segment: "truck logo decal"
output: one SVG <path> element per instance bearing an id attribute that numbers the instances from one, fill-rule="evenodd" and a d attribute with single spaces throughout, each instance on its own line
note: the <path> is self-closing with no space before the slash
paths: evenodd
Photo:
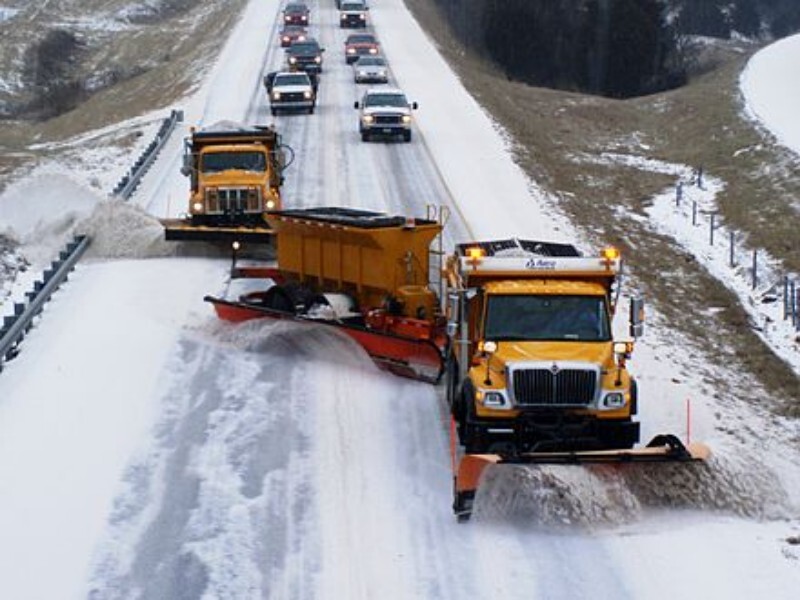
<path id="1" fill-rule="evenodd" d="M 526 262 L 525 267 L 526 269 L 539 270 L 556 270 L 556 261 L 552 259 L 535 258 L 531 258 Z"/>

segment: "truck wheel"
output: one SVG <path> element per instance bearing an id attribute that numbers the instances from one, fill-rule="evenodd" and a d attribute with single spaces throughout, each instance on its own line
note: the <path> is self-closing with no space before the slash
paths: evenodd
<path id="1" fill-rule="evenodd" d="M 361 138 L 362 142 L 368 142 L 369 140 L 369 133 L 365 131 L 362 131 L 361 134 Z"/>
<path id="2" fill-rule="evenodd" d="M 271 113 L 274 117 L 277 113 L 277 109 L 273 107 L 271 109 Z"/>
<path id="3" fill-rule="evenodd" d="M 405 131 L 403 135 L 403 138 L 405 142 L 410 142 L 412 137 L 412 135 L 411 131 Z"/>
<path id="4" fill-rule="evenodd" d="M 308 113 L 309 115 L 314 114 L 314 108 L 313 106 L 309 108 Z"/>

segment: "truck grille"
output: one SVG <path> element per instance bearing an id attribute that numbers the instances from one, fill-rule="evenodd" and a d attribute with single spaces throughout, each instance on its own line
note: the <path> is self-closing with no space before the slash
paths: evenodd
<path id="1" fill-rule="evenodd" d="M 303 92 L 282 92 L 280 97 L 280 101 L 291 102 L 300 102 L 306 100 Z"/>
<path id="2" fill-rule="evenodd" d="M 257 189 L 251 188 L 217 188 L 213 190 L 209 190 L 207 198 L 208 214 L 223 214 L 257 212 L 262 212 L 260 197 Z"/>
<path id="3" fill-rule="evenodd" d="M 598 376 L 597 370 L 585 369 L 573 369 L 567 368 L 558 370 L 546 368 L 531 368 L 529 369 L 514 369 L 512 378 L 514 399 L 519 406 L 586 406 L 594 402 Z"/>
<path id="4" fill-rule="evenodd" d="M 402 123 L 402 117 L 397 115 L 375 115 L 375 123 L 382 125 L 394 125 Z"/>

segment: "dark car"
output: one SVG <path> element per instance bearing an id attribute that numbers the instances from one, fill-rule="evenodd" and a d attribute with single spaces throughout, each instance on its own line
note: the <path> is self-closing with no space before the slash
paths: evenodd
<path id="1" fill-rule="evenodd" d="M 287 48 L 292 42 L 299 41 L 305 41 L 308 36 L 307 30 L 304 26 L 298 25 L 285 25 L 281 30 L 279 35 L 281 47 Z"/>
<path id="2" fill-rule="evenodd" d="M 345 57 L 348 64 L 355 62 L 361 56 L 377 56 L 380 52 L 380 47 L 376 38 L 373 34 L 363 33 L 349 35 L 344 43 L 345 49 Z"/>
<path id="3" fill-rule="evenodd" d="M 286 5 L 283 11 L 283 18 L 284 24 L 308 25 L 310 11 L 307 4 L 293 2 Z"/>
<path id="4" fill-rule="evenodd" d="M 314 38 L 308 38 L 304 41 L 293 42 L 286 50 L 286 58 L 289 70 L 301 70 L 311 72 L 322 72 L 322 55 L 325 51 Z"/>

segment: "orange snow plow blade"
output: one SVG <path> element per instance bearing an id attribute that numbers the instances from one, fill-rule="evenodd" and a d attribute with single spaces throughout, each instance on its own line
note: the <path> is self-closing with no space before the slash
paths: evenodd
<path id="1" fill-rule="evenodd" d="M 405 335 L 386 331 L 374 330 L 360 324 L 332 319 L 318 319 L 303 315 L 298 315 L 246 302 L 233 302 L 207 295 L 204 300 L 212 304 L 219 318 L 233 322 L 239 322 L 264 317 L 332 327 L 344 333 L 361 345 L 379 367 L 400 376 L 432 383 L 438 382 L 444 371 L 444 352 L 433 340 L 426 337 L 422 331 L 415 338 L 414 331 L 415 319 L 397 319 L 393 325 L 396 331 L 402 331 Z M 251 293 L 250 298 L 256 299 Z"/>
<path id="2" fill-rule="evenodd" d="M 710 449 L 702 443 L 693 443 L 685 445 L 674 434 L 657 435 L 645 447 L 633 449 L 569 452 L 557 452 L 525 453 L 512 456 L 503 456 L 495 454 L 468 454 L 463 456 L 459 462 L 454 478 L 454 512 L 460 522 L 470 518 L 476 493 L 479 487 L 482 474 L 487 466 L 509 464 L 519 465 L 532 464 L 555 464 L 574 465 L 604 463 L 681 462 L 706 461 L 710 455 Z"/>

